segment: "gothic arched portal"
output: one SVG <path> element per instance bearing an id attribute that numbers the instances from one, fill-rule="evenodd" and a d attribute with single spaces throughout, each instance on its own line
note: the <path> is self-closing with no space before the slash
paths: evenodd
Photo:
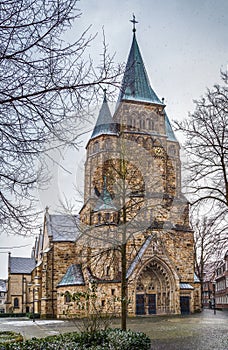
<path id="1" fill-rule="evenodd" d="M 137 279 L 136 286 L 136 315 L 155 314 L 166 314 L 175 312 L 174 298 L 175 284 L 174 276 L 169 268 L 165 263 L 158 260 L 154 259 L 144 266 L 140 272 Z"/>

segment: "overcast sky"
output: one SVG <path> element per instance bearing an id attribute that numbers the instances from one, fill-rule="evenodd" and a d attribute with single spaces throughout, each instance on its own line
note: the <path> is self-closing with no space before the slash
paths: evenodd
<path id="1" fill-rule="evenodd" d="M 77 38 L 81 32 L 91 25 L 90 33 L 98 33 L 90 48 L 90 52 L 96 62 L 102 50 L 102 28 L 103 26 L 110 53 L 115 53 L 115 63 L 126 62 L 132 39 L 132 25 L 129 21 L 134 13 L 138 22 L 136 36 L 152 87 L 160 98 L 165 97 L 166 109 L 170 120 L 184 118 L 194 110 L 193 99 L 197 99 L 205 93 L 206 88 L 220 82 L 220 70 L 227 70 L 228 60 L 228 0 L 139 0 L 89 0 L 85 1 L 81 0 L 77 5 L 82 12 L 81 18 L 76 20 L 72 29 L 66 36 Z M 83 147 L 77 155 L 67 151 L 62 163 L 67 163 L 67 159 L 74 157 L 76 166 L 72 161 L 69 169 L 71 176 L 64 173 L 59 169 L 54 169 L 56 174 L 50 187 L 45 193 L 39 194 L 42 209 L 48 204 L 52 213 L 55 209 L 55 203 L 58 196 L 63 191 L 67 196 L 72 191 L 75 178 L 81 178 L 82 171 L 79 165 L 83 163 Z M 25 238 L 12 236 L 8 238 L 2 234 L 0 248 L 9 248 L 0 250 L 0 278 L 7 278 L 7 251 L 11 251 L 13 256 L 22 256 L 29 257 L 35 237 Z M 11 249 L 16 246 L 26 246 L 24 247 Z M 68 186 L 64 189 L 66 182 Z"/>

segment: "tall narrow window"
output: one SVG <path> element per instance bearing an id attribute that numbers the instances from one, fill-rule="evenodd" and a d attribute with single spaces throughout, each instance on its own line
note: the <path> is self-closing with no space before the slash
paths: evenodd
<path id="1" fill-rule="evenodd" d="M 110 266 L 106 266 L 106 275 L 108 276 L 110 272 Z"/>
<path id="2" fill-rule="evenodd" d="M 14 298 L 14 308 L 19 308 L 19 299 L 18 298 Z"/>

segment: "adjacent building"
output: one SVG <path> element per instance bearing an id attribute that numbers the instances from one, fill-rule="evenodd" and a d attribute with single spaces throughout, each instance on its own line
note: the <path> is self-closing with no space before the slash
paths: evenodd
<path id="1" fill-rule="evenodd" d="M 8 263 L 8 286 L 6 306 L 6 313 L 25 313 L 33 311 L 33 306 L 32 301 L 29 296 L 32 277 L 32 272 L 36 266 L 36 262 L 34 258 L 14 257 L 13 258 L 9 252 Z"/>
<path id="2" fill-rule="evenodd" d="M 7 290 L 7 280 L 1 279 L 0 279 L 0 313 L 5 313 L 6 311 L 6 306 Z"/>
<path id="3" fill-rule="evenodd" d="M 223 259 L 218 266 L 215 273 L 215 298 L 216 308 L 218 308 L 224 310 L 228 310 L 228 251 L 227 251 Z"/>

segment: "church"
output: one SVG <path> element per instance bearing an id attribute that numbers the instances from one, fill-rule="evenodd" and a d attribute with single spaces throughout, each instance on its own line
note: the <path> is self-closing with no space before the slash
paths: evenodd
<path id="1" fill-rule="evenodd" d="M 189 223 L 189 204 L 181 190 L 181 175 L 180 146 L 176 138 L 167 115 L 164 100 L 159 98 L 151 86 L 137 41 L 135 25 L 133 20 L 133 38 L 114 115 L 109 110 L 107 91 L 105 91 L 102 105 L 94 128 L 86 147 L 86 157 L 84 179 L 84 204 L 77 216 L 51 214 L 46 210 L 43 227 L 36 241 L 31 257 L 20 266 L 20 258 L 9 256 L 9 290 L 7 302 L 8 308 L 16 312 L 37 312 L 43 317 L 53 317 L 62 318 L 74 315 L 83 316 L 82 310 L 68 298 L 69 294 L 86 291 L 95 283 L 97 287 L 98 302 L 101 312 L 113 312 L 120 313 L 121 279 L 123 272 L 123 246 L 126 267 L 125 274 L 127 285 L 128 315 L 179 314 L 192 313 L 201 310 L 200 283 L 194 272 L 193 232 Z M 18 289 L 18 281 L 22 281 L 23 286 Z M 112 299 L 116 304 L 110 307 Z M 15 300 L 18 307 L 14 308 Z"/>

